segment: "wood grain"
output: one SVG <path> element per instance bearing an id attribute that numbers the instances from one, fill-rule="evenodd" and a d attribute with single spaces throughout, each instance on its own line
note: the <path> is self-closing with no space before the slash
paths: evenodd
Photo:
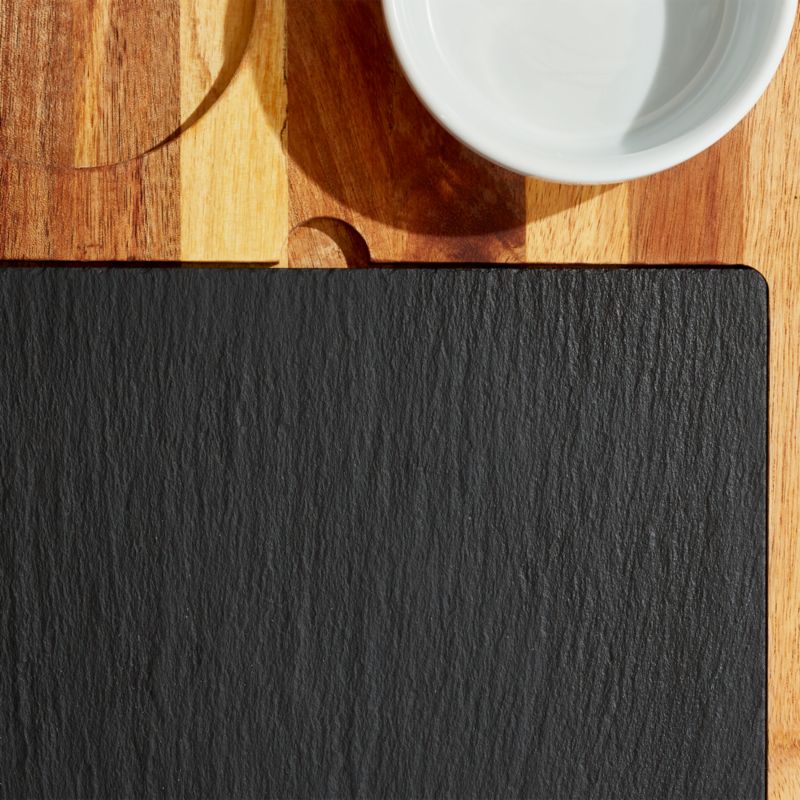
<path id="1" fill-rule="evenodd" d="M 0 8 L 0 153 L 32 163 L 68 166 L 92 166 L 115 163 L 141 155 L 168 137 L 181 123 L 178 99 L 179 63 L 177 36 L 179 21 L 178 0 L 94 0 L 84 3 L 5 0 Z"/>
<path id="2" fill-rule="evenodd" d="M 742 261 L 744 241 L 744 207 L 740 199 L 746 162 L 742 155 L 747 145 L 744 127 L 739 127 L 712 148 L 691 161 L 672 170 L 631 184 L 628 213 L 631 261 L 642 263 L 738 263 Z"/>
<path id="3" fill-rule="evenodd" d="M 379 3 L 375 0 L 288 0 L 287 34 L 289 107 L 288 146 L 290 165 L 290 227 L 318 218 L 335 218 L 354 226 L 367 243 L 373 259 L 380 261 L 524 261 L 524 179 L 493 166 L 456 142 L 432 120 L 410 89 L 393 56 Z M 294 250 L 293 265 L 310 265 L 304 254 Z"/>
<path id="4" fill-rule="evenodd" d="M 129 0 L 95 0 L 91 4 L 15 1 L 0 11 L 0 93 L 9 122 L 0 127 L 0 258 L 14 259 L 208 261 L 246 260 L 285 264 L 288 223 L 287 177 L 282 137 L 286 114 L 283 0 L 171 0 L 167 4 Z M 100 164 L 118 158 L 119 163 L 83 169 L 68 166 Z M 147 113 L 141 119 L 133 111 L 146 100 Z M 81 25 L 82 35 L 73 41 L 63 31 L 72 33 Z M 126 108 L 136 117 L 136 124 L 128 127 Z"/>
<path id="5" fill-rule="evenodd" d="M 800 796 L 800 745 L 788 746 L 771 746 L 768 762 L 768 777 L 769 797 L 781 800 L 794 800 Z"/>
<path id="6" fill-rule="evenodd" d="M 630 259 L 631 244 L 629 208 L 631 186 L 627 184 L 612 186 L 582 186 L 558 185 L 528 178 L 526 190 L 527 214 L 526 261 L 536 261 L 539 252 L 560 252 L 558 263 L 627 263 Z"/>
<path id="7" fill-rule="evenodd" d="M 3 4 L 0 19 L 2 25 L 0 89 L 3 107 L 0 150 L 0 256 L 9 258 L 104 259 L 152 258 L 173 259 L 179 258 L 179 196 L 174 190 L 180 182 L 178 153 L 174 147 L 149 150 L 181 124 L 179 21 L 178 1 L 137 3 L 132 0 L 97 0 L 86 4 L 56 1 L 35 3 L 15 0 Z"/>
<path id="8" fill-rule="evenodd" d="M 226 78 L 217 87 L 218 97 L 179 138 L 181 191 L 180 236 L 180 257 L 186 261 L 250 261 L 285 264 L 288 235 L 288 185 L 283 140 L 286 113 L 285 54 L 285 8 L 283 0 L 226 0 L 209 5 L 201 16 L 194 5 L 182 18 L 181 50 L 182 70 L 182 96 L 191 98 L 185 114 L 192 108 L 195 82 L 202 83 L 205 68 Z M 215 34 L 221 13 L 225 19 L 222 47 Z"/>

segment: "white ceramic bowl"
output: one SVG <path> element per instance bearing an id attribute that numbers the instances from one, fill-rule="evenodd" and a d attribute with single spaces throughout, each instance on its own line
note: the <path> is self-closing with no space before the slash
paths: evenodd
<path id="1" fill-rule="evenodd" d="M 693 157 L 720 139 L 748 113 L 769 85 L 789 42 L 798 0 L 383 0 L 388 27 L 399 58 L 417 94 L 438 120 L 468 146 L 511 170 L 553 181 L 584 184 L 614 183 L 653 174 Z"/>

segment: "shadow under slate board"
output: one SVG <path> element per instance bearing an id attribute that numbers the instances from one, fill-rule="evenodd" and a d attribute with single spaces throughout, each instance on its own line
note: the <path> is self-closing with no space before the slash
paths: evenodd
<path id="1" fill-rule="evenodd" d="M 764 281 L 746 269 L 268 271 L 270 270 L 2 269 L 0 273 L 0 512 L 0 793 L 2 797 L 536 798 L 751 799 L 765 796 L 765 592 L 767 299 Z"/>

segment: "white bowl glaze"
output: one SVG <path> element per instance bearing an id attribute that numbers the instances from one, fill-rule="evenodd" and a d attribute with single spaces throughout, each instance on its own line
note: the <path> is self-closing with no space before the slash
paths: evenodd
<path id="1" fill-rule="evenodd" d="M 506 168 L 548 180 L 584 184 L 614 183 L 655 173 L 693 157 L 723 137 L 748 113 L 768 86 L 788 45 L 798 0 L 383 0 L 388 27 L 399 59 L 418 95 L 438 120 L 467 145 Z"/>

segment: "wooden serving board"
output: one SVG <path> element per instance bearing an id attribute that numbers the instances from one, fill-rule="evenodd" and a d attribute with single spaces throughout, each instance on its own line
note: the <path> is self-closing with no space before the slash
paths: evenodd
<path id="1" fill-rule="evenodd" d="M 377 0 L 150 0 L 6 0 L 0 12 L 0 257 L 10 259 L 242 261 L 299 266 L 339 263 L 402 262 L 748 264 L 765 274 L 771 303 L 769 691 L 770 797 L 800 797 L 800 264 L 800 37 L 797 32 L 776 81 L 748 119 L 712 150 L 658 177 L 612 187 L 567 187 L 521 178 L 488 164 L 458 144 L 434 123 L 410 90 L 392 56 Z"/>

